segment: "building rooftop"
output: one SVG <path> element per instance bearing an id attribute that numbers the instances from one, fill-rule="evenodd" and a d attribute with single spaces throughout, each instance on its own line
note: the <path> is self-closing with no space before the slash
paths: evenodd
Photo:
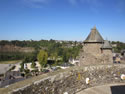
<path id="1" fill-rule="evenodd" d="M 104 49 L 112 49 L 112 47 L 108 40 L 105 40 L 104 43 L 101 48 Z"/>
<path id="2" fill-rule="evenodd" d="M 100 43 L 104 42 L 103 38 L 102 37 L 96 28 L 97 27 L 93 27 L 91 30 L 90 34 L 89 35 L 84 42 L 85 43 L 92 42 L 96 43 L 94 42 Z"/>

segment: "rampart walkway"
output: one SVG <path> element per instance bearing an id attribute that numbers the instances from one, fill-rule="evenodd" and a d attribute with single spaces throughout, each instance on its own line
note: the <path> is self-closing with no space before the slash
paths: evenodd
<path id="1" fill-rule="evenodd" d="M 40 75 L 36 77 L 19 82 L 9 86 L 10 87 L 0 89 L 0 94 L 63 94 L 66 92 L 68 92 L 68 94 L 76 94 L 82 90 L 86 90 L 88 88 L 95 87 L 95 86 L 119 83 L 125 83 L 125 80 L 121 80 L 120 76 L 122 75 L 120 74 L 125 74 L 125 64 L 118 64 L 114 65 L 96 65 L 90 66 L 72 67 L 68 69 L 64 70 L 54 71 L 56 72 L 46 74 L 44 75 Z M 96 91 L 102 91 L 104 92 L 108 91 L 109 88 L 107 87 L 103 87 L 105 88 L 100 88 Z M 87 85 L 85 81 L 87 79 L 85 78 L 90 78 L 90 85 Z M 88 93 L 91 94 L 97 94 L 96 93 Z M 94 92 L 93 89 L 90 91 L 93 92 Z M 102 93 L 97 93 L 98 94 L 104 94 Z M 119 93 L 117 94 L 121 94 L 123 93 Z M 116 93 L 111 93 L 114 94 Z M 110 94 L 109 92 L 108 94 Z"/>
<path id="2" fill-rule="evenodd" d="M 125 83 L 120 84 L 122 83 L 118 84 L 113 84 L 98 86 L 86 89 L 82 91 L 81 91 L 78 93 L 76 94 L 125 94 Z"/>

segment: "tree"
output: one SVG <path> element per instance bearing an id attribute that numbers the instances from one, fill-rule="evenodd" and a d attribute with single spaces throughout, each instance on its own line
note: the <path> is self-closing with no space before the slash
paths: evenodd
<path id="1" fill-rule="evenodd" d="M 62 55 L 63 59 L 63 62 L 68 62 L 69 59 L 71 55 L 69 52 L 69 49 L 65 49 L 63 53 L 63 57 Z"/>
<path id="2" fill-rule="evenodd" d="M 20 71 L 23 72 L 24 70 L 24 62 L 23 62 L 19 65 L 21 66 Z"/>
<path id="3" fill-rule="evenodd" d="M 35 68 L 36 67 L 36 63 L 34 62 L 32 62 L 31 67 L 31 68 Z"/>
<path id="4" fill-rule="evenodd" d="M 45 67 L 45 66 L 47 63 L 48 56 L 47 52 L 43 51 L 45 50 L 40 50 L 40 51 L 37 56 L 37 58 L 39 62 L 39 63 L 41 66 L 41 68 Z"/>

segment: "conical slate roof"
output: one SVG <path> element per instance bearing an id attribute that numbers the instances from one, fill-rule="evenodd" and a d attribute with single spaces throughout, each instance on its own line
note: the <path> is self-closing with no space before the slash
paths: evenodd
<path id="1" fill-rule="evenodd" d="M 95 26 L 93 29 L 92 27 L 90 34 L 89 35 L 84 42 L 85 43 L 91 42 L 96 43 L 94 42 L 100 43 L 104 42 L 103 38 L 102 37 L 96 28 Z"/>
<path id="2" fill-rule="evenodd" d="M 104 49 L 112 49 L 112 47 L 108 40 L 105 40 L 104 43 L 101 48 Z"/>

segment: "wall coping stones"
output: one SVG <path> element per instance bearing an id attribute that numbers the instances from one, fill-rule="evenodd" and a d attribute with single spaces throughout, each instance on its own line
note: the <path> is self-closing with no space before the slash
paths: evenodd
<path id="1" fill-rule="evenodd" d="M 54 72 L 45 74 L 30 78 L 20 82 L 18 82 L 9 86 L 5 88 L 0 88 L 0 92 L 3 94 L 10 94 L 14 92 L 17 92 L 21 90 L 22 91 L 28 87 L 32 86 L 33 85 L 38 85 L 47 80 L 51 82 L 49 83 L 53 83 L 57 81 L 58 82 L 59 80 L 61 84 L 62 82 L 62 87 L 65 87 L 65 83 L 63 86 L 63 82 L 66 80 L 70 79 L 69 75 L 70 76 L 75 76 L 73 75 L 77 76 L 79 72 L 80 73 L 83 72 L 83 73 L 87 72 L 88 74 L 90 73 L 92 75 L 91 71 L 95 71 L 108 69 L 113 68 L 114 71 L 115 71 L 114 69 L 120 69 L 125 68 L 125 64 L 112 64 L 108 65 L 95 65 L 89 66 L 73 67 L 63 70 L 59 70 Z M 72 87 L 71 91 L 74 90 L 74 91 L 77 90 L 76 91 L 82 89 L 84 88 L 81 87 L 80 89 L 76 88 L 78 89 L 75 89 L 75 87 L 71 86 Z M 74 86 L 76 83 L 76 86 L 78 82 L 79 83 L 82 81 L 78 81 L 74 82 Z M 84 80 L 84 77 L 79 78 L 83 80 Z M 72 77 L 72 79 L 75 79 L 75 77 Z M 23 93 L 19 93 L 17 94 L 21 94 Z M 45 88 L 47 89 L 50 87 Z M 86 85 L 85 88 L 87 88 Z M 84 82 L 83 85 L 84 87 Z M 62 92 L 61 90 L 60 92 Z M 93 80 L 94 82 L 94 79 Z"/>

